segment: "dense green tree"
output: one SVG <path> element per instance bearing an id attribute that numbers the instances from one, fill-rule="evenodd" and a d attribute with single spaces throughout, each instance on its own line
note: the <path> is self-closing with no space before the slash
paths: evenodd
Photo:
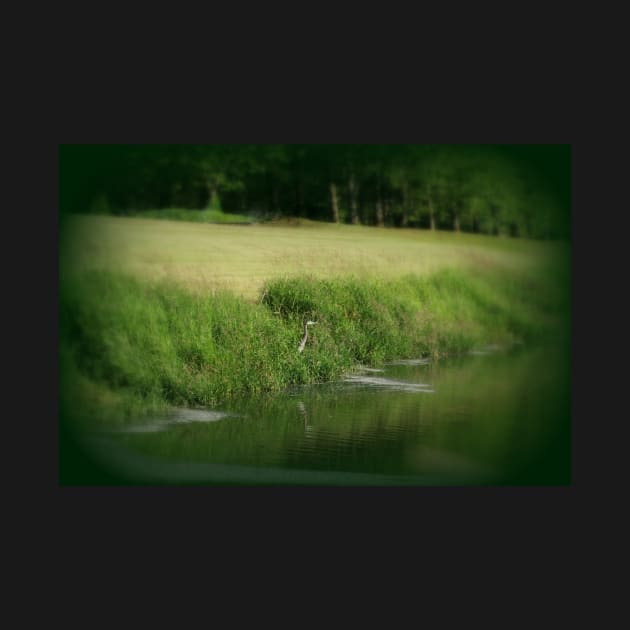
<path id="1" fill-rule="evenodd" d="M 410 227 L 541 238 L 569 237 L 569 154 L 567 150 L 490 145 L 240 144 L 236 145 L 61 145 L 60 150 L 60 202 L 63 210 L 126 213 L 164 207 L 213 208 L 268 217 L 291 216 L 357 224 Z M 545 169 L 536 169 L 533 157 L 549 153 L 561 162 L 554 179 L 551 158 L 544 162 Z"/>

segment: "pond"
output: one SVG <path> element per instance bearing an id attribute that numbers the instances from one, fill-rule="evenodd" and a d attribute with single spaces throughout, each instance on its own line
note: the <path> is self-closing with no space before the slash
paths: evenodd
<path id="1" fill-rule="evenodd" d="M 128 483 L 143 484 L 276 485 L 372 486 L 395 485 L 562 485 L 571 484 L 570 352 L 558 347 L 501 349 L 487 346 L 457 358 L 443 359 L 435 363 L 423 358 L 395 361 L 378 368 L 362 368 L 337 382 L 295 387 L 280 393 L 252 396 L 231 401 L 217 409 L 178 409 L 169 414 L 133 423 L 123 429 L 96 432 L 88 437 L 90 448 L 103 465 Z"/>

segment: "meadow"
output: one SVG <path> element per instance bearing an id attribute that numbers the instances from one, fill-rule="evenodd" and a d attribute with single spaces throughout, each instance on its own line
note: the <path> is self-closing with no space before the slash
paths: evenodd
<path id="1" fill-rule="evenodd" d="M 327 223 L 298 219 L 248 225 L 210 224 L 170 220 L 103 216 L 70 216 L 61 225 L 60 269 L 63 277 L 90 270 L 118 271 L 143 279 L 169 279 L 190 290 L 203 293 L 209 290 L 226 289 L 250 301 L 256 300 L 265 282 L 275 278 L 310 275 L 317 278 L 349 276 L 387 280 L 410 274 L 423 276 L 444 268 L 459 269 L 475 272 L 504 271 L 514 274 L 517 278 L 555 272 L 567 261 L 568 244 L 435 231 L 369 227 Z"/>
<path id="2" fill-rule="evenodd" d="M 535 344 L 560 337 L 568 342 L 570 331 L 570 253 L 569 244 L 429 231 L 340 225 L 300 220 L 244 225 L 211 224 L 136 217 L 67 216 L 60 223 L 60 412 L 83 422 L 122 423 L 132 417 L 172 406 L 213 406 L 229 397 L 253 392 L 276 391 L 293 384 L 330 381 L 359 364 L 377 366 L 386 360 L 424 356 L 439 357 L 460 354 L 482 344 Z M 306 319 L 317 320 L 303 354 L 296 351 Z"/>

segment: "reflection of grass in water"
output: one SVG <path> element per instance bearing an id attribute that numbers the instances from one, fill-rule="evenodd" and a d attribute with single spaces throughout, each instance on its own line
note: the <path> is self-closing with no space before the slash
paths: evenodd
<path id="1" fill-rule="evenodd" d="M 288 465 L 294 464 L 303 467 L 320 467 L 327 470 L 333 469 L 363 471 L 368 458 L 377 455 L 370 445 L 370 435 L 375 439 L 380 419 L 387 418 L 387 422 L 395 424 L 399 415 L 411 411 L 410 401 L 385 400 L 381 397 L 350 396 L 307 398 L 305 404 L 310 423 L 305 431 L 303 417 L 295 400 L 277 396 L 271 404 L 258 406 L 256 398 L 251 401 L 250 412 L 246 418 L 232 418 L 209 426 L 198 424 L 172 428 L 167 432 L 144 435 L 116 435 L 117 442 L 146 455 L 172 461 L 208 462 L 234 464 L 261 465 L 265 464 Z M 309 430 L 311 451 L 296 459 L 287 454 L 287 446 L 299 444 L 304 438 Z M 391 447 L 387 464 L 382 459 L 377 465 L 378 472 L 400 472 L 402 460 L 398 455 L 393 457 Z M 333 434 L 337 437 L 347 435 L 347 441 L 326 437 Z M 352 414 L 343 414 L 343 408 L 349 405 Z M 400 443 L 397 452 L 404 446 Z"/>
<path id="2" fill-rule="evenodd" d="M 501 293 L 509 279 L 502 275 L 478 277 L 459 271 L 445 270 L 428 277 L 409 276 L 393 281 L 363 281 L 356 278 L 329 280 L 298 278 L 269 282 L 260 304 L 251 304 L 225 291 L 203 296 L 190 293 L 175 284 L 141 282 L 126 276 L 104 272 L 84 274 L 63 285 L 60 297 L 61 397 L 67 409 L 75 408 L 80 415 L 106 419 L 130 417 L 144 407 L 155 410 L 167 404 L 180 406 L 213 405 L 234 395 L 281 389 L 292 384 L 331 381 L 358 363 L 374 366 L 389 359 L 460 353 L 482 343 L 540 340 L 556 331 L 542 315 L 533 294 L 528 301 L 524 289 L 519 303 L 506 300 Z M 296 352 L 304 319 L 317 319 L 303 354 Z"/>
<path id="3" fill-rule="evenodd" d="M 167 462 L 207 462 L 240 465 L 264 465 L 391 474 L 436 473 L 463 483 L 476 483 L 480 478 L 489 483 L 569 483 L 569 456 L 568 393 L 566 385 L 566 356 L 552 358 L 536 351 L 453 361 L 432 369 L 430 379 L 436 388 L 436 396 L 393 392 L 358 391 L 335 385 L 319 386 L 276 396 L 264 395 L 239 400 L 225 407 L 243 415 L 209 425 L 199 423 L 176 427 L 160 434 L 118 436 L 119 442 L 137 452 Z M 397 373 L 409 380 L 426 379 L 426 372 L 400 368 Z M 539 370 L 540 361 L 547 359 L 547 371 Z M 309 418 L 308 430 L 303 425 L 304 412 Z"/>

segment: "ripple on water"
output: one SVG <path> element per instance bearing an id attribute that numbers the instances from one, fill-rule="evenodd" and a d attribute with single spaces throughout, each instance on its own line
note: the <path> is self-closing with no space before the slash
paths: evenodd
<path id="1" fill-rule="evenodd" d="M 230 416 L 235 416 L 236 414 L 220 411 L 193 409 L 176 409 L 170 416 L 170 422 L 212 422 L 220 420 Z"/>
<path id="2" fill-rule="evenodd" d="M 173 426 L 191 423 L 202 422 L 216 422 L 237 414 L 219 411 L 180 408 L 162 416 L 157 417 L 146 423 L 132 425 L 118 429 L 119 432 L 130 433 L 148 433 L 165 431 Z"/>
<path id="3" fill-rule="evenodd" d="M 385 365 L 394 366 L 403 366 L 426 365 L 431 363 L 430 358 L 419 358 L 417 359 L 401 359 L 386 363 Z"/>
<path id="4" fill-rule="evenodd" d="M 501 346 L 494 344 L 488 344 L 488 345 L 473 349 L 468 354 L 475 355 L 486 355 L 498 352 L 504 349 Z"/>
<path id="5" fill-rule="evenodd" d="M 360 386 L 379 389 L 389 389 L 394 391 L 419 392 L 433 393 L 434 391 L 431 385 L 424 383 L 414 383 L 402 381 L 381 377 L 358 375 L 351 375 L 344 378 L 344 382 Z"/>

